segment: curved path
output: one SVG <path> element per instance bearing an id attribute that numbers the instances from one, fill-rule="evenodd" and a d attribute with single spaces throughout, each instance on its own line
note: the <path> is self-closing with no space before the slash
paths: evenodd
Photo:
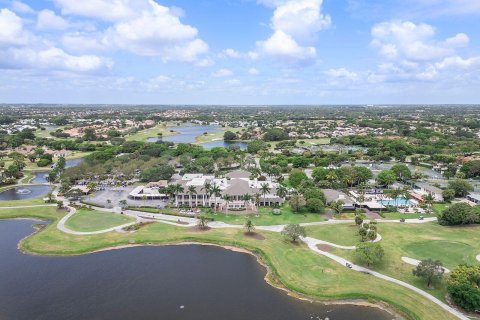
<path id="1" fill-rule="evenodd" d="M 118 226 L 113 227 L 96 231 L 88 232 L 81 232 L 72 230 L 65 226 L 65 222 L 72 216 L 76 213 L 76 209 L 72 207 L 68 206 L 65 207 L 69 210 L 69 213 L 62 218 L 57 224 L 57 228 L 61 231 L 69 234 L 78 235 L 92 235 L 106 233 L 113 231 L 120 231 L 124 228 L 135 224 L 139 222 L 139 219 L 136 219 L 136 221 Z"/>
<path id="2" fill-rule="evenodd" d="M 318 245 L 327 245 L 343 249 L 354 250 L 356 246 L 343 246 L 310 237 L 305 237 L 301 239 L 313 252 L 320 254 L 329 258 L 344 266 L 348 264 L 351 266 L 351 270 L 368 274 L 404 287 L 419 294 L 460 319 L 465 320 L 470 320 L 464 314 L 448 305 L 426 292 L 410 284 L 361 266 L 356 265 L 345 259 L 329 252 L 324 251 L 318 248 Z M 150 221 L 154 219 L 159 222 L 165 223 L 177 226 L 190 227 L 198 223 L 198 219 L 194 218 L 186 218 L 162 214 L 154 214 L 128 210 L 123 214 L 136 218 L 136 222 L 130 223 L 115 227 L 92 232 L 79 232 L 71 230 L 65 227 L 65 222 L 76 213 L 76 209 L 66 206 L 71 211 L 58 222 L 57 228 L 66 233 L 77 235 L 86 235 L 99 234 L 114 231 L 118 231 L 127 226 L 132 225 L 141 221 Z M 345 223 L 354 223 L 354 220 L 330 220 L 326 221 L 300 224 L 304 226 L 327 225 Z M 231 225 L 219 221 L 215 221 L 208 224 L 213 228 L 243 228 L 243 225 Z M 273 226 L 259 226 L 255 229 L 276 232 L 280 232 L 286 225 L 275 225 Z M 437 218 L 428 218 L 423 220 L 413 219 L 407 219 L 404 223 L 425 223 L 435 221 Z M 378 220 L 378 222 L 383 222 L 400 223 L 400 220 Z M 115 212 L 114 209 L 99 208 L 98 210 L 110 212 Z M 375 242 L 382 240 L 379 234 Z M 480 254 L 477 258 L 479 260 Z"/>

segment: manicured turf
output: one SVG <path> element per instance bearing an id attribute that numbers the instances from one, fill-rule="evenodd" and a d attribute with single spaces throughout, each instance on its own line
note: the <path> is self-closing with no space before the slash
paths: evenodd
<path id="1" fill-rule="evenodd" d="M 0 203 L 0 207 L 6 207 L 23 206 L 42 205 L 46 204 L 42 196 L 41 198 L 37 198 L 26 200 L 1 200 Z"/>
<path id="2" fill-rule="evenodd" d="M 408 214 L 397 212 L 383 212 L 382 214 L 384 215 L 384 219 L 390 220 L 394 220 L 398 219 L 399 220 L 403 218 L 404 219 L 417 219 L 422 216 L 426 218 L 432 217 L 436 217 L 436 215 L 434 214 L 422 214 L 408 213 Z"/>
<path id="3" fill-rule="evenodd" d="M 456 319 L 452 315 L 415 293 L 400 286 L 361 273 L 355 272 L 338 264 L 323 256 L 314 253 L 301 243 L 296 245 L 284 239 L 279 233 L 261 232 L 266 240 L 258 240 L 244 235 L 244 230 L 238 229 L 214 229 L 204 232 L 158 223 L 148 225 L 133 234 L 123 234 L 112 232 L 106 234 L 86 236 L 76 236 L 63 233 L 56 229 L 56 223 L 62 214 L 54 208 L 46 208 L 37 209 L 35 214 L 54 221 L 43 230 L 23 240 L 21 244 L 22 249 L 41 254 L 78 254 L 85 253 L 111 246 L 118 246 L 130 243 L 169 243 L 183 241 L 199 241 L 244 247 L 261 254 L 266 264 L 270 266 L 279 281 L 284 285 L 292 289 L 310 296 L 325 299 L 343 299 L 368 298 L 386 301 L 407 314 L 408 318 L 429 320 L 444 319 Z M 0 210 L 0 217 L 6 218 L 18 216 L 18 210 Z M 22 212 L 26 216 L 33 216 L 33 211 L 29 209 Z M 387 229 L 386 225 L 381 225 L 380 230 Z M 351 236 L 350 230 L 344 228 Z M 399 225 L 405 228 L 411 226 Z"/>
<path id="4" fill-rule="evenodd" d="M 291 224 L 324 221 L 326 220 L 319 214 L 311 213 L 294 213 L 288 205 L 284 205 L 281 209 L 281 215 L 273 215 L 273 208 L 259 208 L 258 215 L 252 214 L 247 216 L 245 215 L 227 215 L 221 212 L 204 214 L 209 218 L 211 218 L 217 221 L 222 221 L 231 224 L 244 224 L 247 218 L 252 220 L 255 225 L 270 225 Z"/>
<path id="5" fill-rule="evenodd" d="M 360 241 L 360 237 L 358 234 L 358 226 L 353 223 L 351 224 L 340 224 L 332 226 L 330 225 L 310 227 L 306 227 L 307 236 L 333 243 L 338 245 L 351 246 L 356 245 Z"/>
<path id="6" fill-rule="evenodd" d="M 105 212 L 97 211 L 95 210 L 79 209 L 72 217 L 67 220 L 66 225 L 69 229 L 76 231 L 80 231 L 84 232 L 101 230 L 110 228 L 128 223 L 134 221 L 134 219 L 130 217 L 122 215 Z"/>
<path id="7" fill-rule="evenodd" d="M 378 230 L 382 238 L 381 244 L 385 251 L 385 256 L 383 262 L 374 268 L 378 271 L 410 283 L 434 295 L 445 302 L 445 285 L 440 285 L 433 289 L 427 288 L 423 282 L 412 275 L 413 266 L 404 263 L 400 258 L 404 256 L 420 260 L 429 258 L 441 261 L 447 268 L 451 269 L 460 264 L 474 264 L 478 263 L 475 258 L 480 252 L 480 226 L 458 227 L 444 227 L 435 222 L 430 223 L 416 224 L 384 223 L 378 223 Z M 307 230 L 308 234 L 322 240 L 345 245 L 352 244 L 358 237 L 345 225 L 310 226 Z M 345 250 L 332 248 L 332 252 L 358 263 L 352 250 Z"/>
<path id="8" fill-rule="evenodd" d="M 176 134 L 171 132 L 170 131 L 167 127 L 167 125 L 163 123 L 164 124 L 159 124 L 154 127 L 136 132 L 136 133 L 127 137 L 127 140 L 130 141 L 136 140 L 137 141 L 142 141 L 146 142 L 148 138 L 154 137 L 152 138 L 160 137 L 156 134 L 161 133 L 163 133 L 162 137 L 166 137 L 169 136 Z"/>

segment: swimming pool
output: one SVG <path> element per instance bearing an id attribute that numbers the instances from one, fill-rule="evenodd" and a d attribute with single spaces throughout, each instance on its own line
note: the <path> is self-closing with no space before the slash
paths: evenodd
<path id="1" fill-rule="evenodd" d="M 395 200 L 382 200 L 381 203 L 385 206 L 409 206 L 415 203 L 407 199 L 403 198 L 398 198 Z"/>

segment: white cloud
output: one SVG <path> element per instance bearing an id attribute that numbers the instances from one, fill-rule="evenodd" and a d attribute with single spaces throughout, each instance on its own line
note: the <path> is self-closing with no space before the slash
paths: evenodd
<path id="1" fill-rule="evenodd" d="M 208 52 L 209 48 L 207 43 L 198 38 L 198 30 L 194 27 L 182 23 L 180 19 L 181 13 L 176 7 L 172 9 L 161 5 L 152 0 L 85 0 L 81 1 L 73 0 L 53 0 L 61 9 L 63 14 L 75 15 L 104 20 L 111 23 L 101 38 L 96 40 L 103 47 L 116 48 L 131 52 L 137 55 L 160 57 L 164 62 L 175 61 L 191 62 L 202 64 L 200 56 Z M 65 40 L 74 46 L 77 41 L 85 41 L 85 37 L 78 39 L 69 38 Z"/>
<path id="2" fill-rule="evenodd" d="M 233 58 L 237 59 L 242 57 L 243 55 L 239 52 L 233 49 L 229 48 L 224 50 L 219 54 L 220 59 L 221 58 Z"/>
<path id="3" fill-rule="evenodd" d="M 331 20 L 330 16 L 324 16 L 321 12 L 322 0 L 296 0 L 286 2 L 275 9 L 272 19 L 272 28 L 275 30 L 280 30 L 291 36 L 298 41 L 307 42 L 314 41 L 318 32 L 324 29 L 330 28 Z"/>
<path id="4" fill-rule="evenodd" d="M 110 68 L 112 64 L 112 60 L 92 55 L 82 55 L 78 56 L 72 55 L 55 46 L 49 41 L 43 38 L 32 35 L 24 29 L 24 24 L 21 18 L 11 11 L 3 8 L 0 12 L 0 68 L 7 69 L 25 69 L 55 71 L 64 71 L 78 73 L 91 73 Z"/>
<path id="5" fill-rule="evenodd" d="M 248 70 L 248 74 L 251 75 L 255 75 L 253 76 L 258 75 L 260 74 L 259 70 L 258 70 L 255 68 L 251 68 Z"/>
<path id="6" fill-rule="evenodd" d="M 479 66 L 480 57 L 462 58 L 456 50 L 468 45 L 470 40 L 467 34 L 459 33 L 452 37 L 442 40 L 436 39 L 436 31 L 433 26 L 426 24 L 418 24 L 408 21 L 396 21 L 383 22 L 374 26 L 372 30 L 372 46 L 378 49 L 380 55 L 384 60 L 377 69 L 375 79 L 386 81 L 393 81 L 398 80 L 403 81 L 413 79 L 427 81 L 442 79 L 446 81 L 458 75 L 467 68 L 475 68 Z"/>
<path id="7" fill-rule="evenodd" d="M 62 30 L 66 29 L 70 26 L 69 25 L 68 21 L 67 21 L 61 17 L 56 15 L 53 11 L 47 9 L 39 12 L 37 18 L 37 28 L 43 30 Z"/>
<path id="8" fill-rule="evenodd" d="M 392 21 L 390 22 L 383 22 L 374 26 L 372 30 L 372 45 L 379 48 L 382 55 L 387 58 L 392 60 L 401 59 L 406 59 L 414 61 L 427 61 L 447 56 L 453 53 L 452 47 L 451 43 L 434 41 L 435 29 L 431 26 L 427 24 L 417 24 L 407 21 Z"/>
<path id="9" fill-rule="evenodd" d="M 101 41 L 102 35 L 100 34 L 91 33 L 75 32 L 71 33 L 67 33 L 63 35 L 62 40 L 62 45 L 69 50 L 82 53 L 89 52 L 94 52 L 103 51 L 107 50 Z"/>
<path id="10" fill-rule="evenodd" d="M 358 74 L 345 68 L 340 68 L 336 69 L 330 69 L 325 72 L 326 75 L 333 78 L 345 79 L 349 80 L 354 81 L 358 80 L 359 77 Z"/>
<path id="11" fill-rule="evenodd" d="M 476 66 L 480 66 L 480 57 L 475 57 L 464 59 L 458 56 L 454 56 L 452 57 L 448 57 L 443 60 L 442 61 L 435 64 L 436 69 L 465 69 L 470 68 Z"/>
<path id="12" fill-rule="evenodd" d="M 16 0 L 11 2 L 11 9 L 16 12 L 18 13 L 25 14 L 33 14 L 35 11 L 28 5 L 20 1 L 16 1 Z"/>
<path id="13" fill-rule="evenodd" d="M 276 7 L 275 8 L 270 25 L 274 33 L 266 40 L 257 42 L 257 48 L 256 52 L 258 56 L 266 55 L 298 62 L 304 62 L 313 60 L 316 56 L 316 49 L 312 45 L 316 40 L 318 32 L 331 26 L 331 18 L 322 14 L 321 11 L 323 0 L 290 0 L 286 1 L 264 0 L 259 2 L 268 6 Z"/>
<path id="14" fill-rule="evenodd" d="M 87 55 L 75 56 L 67 53 L 61 49 L 53 47 L 44 49 L 14 48 L 0 53 L 0 61 L 5 61 L 10 68 L 32 69 L 36 69 L 52 71 L 66 71 L 80 73 L 90 73 L 95 72 L 103 68 L 110 68 L 112 64 L 111 60 L 92 55 Z"/>
<path id="15" fill-rule="evenodd" d="M 221 69 L 219 70 L 218 70 L 211 75 L 214 77 L 228 77 L 233 75 L 233 72 L 231 70 L 227 69 Z"/>
<path id="16" fill-rule="evenodd" d="M 80 1 L 76 0 L 54 0 L 55 4 L 60 7 L 63 15 L 74 15 L 100 19 L 107 21 L 116 21 L 131 18 L 135 15 L 135 9 L 145 9 L 148 1 L 130 0 L 84 0 Z"/>
<path id="17" fill-rule="evenodd" d="M 258 42 L 257 45 L 261 52 L 268 55 L 285 57 L 288 58 L 293 58 L 301 60 L 313 58 L 316 56 L 316 49 L 313 47 L 301 47 L 291 36 L 280 30 L 275 32 L 269 39 L 263 42 Z"/>
<path id="18" fill-rule="evenodd" d="M 5 46 L 16 45 L 21 45 L 27 43 L 29 36 L 27 32 L 24 31 L 22 19 L 13 12 L 8 9 L 0 9 L 0 48 L 5 45 Z"/>

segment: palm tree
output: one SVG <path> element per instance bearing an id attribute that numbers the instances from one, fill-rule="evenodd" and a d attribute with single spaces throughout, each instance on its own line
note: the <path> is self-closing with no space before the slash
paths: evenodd
<path id="1" fill-rule="evenodd" d="M 212 193 L 211 192 L 212 186 L 209 182 L 205 182 L 205 183 L 202 189 L 204 190 L 205 194 L 206 194 L 210 197 Z"/>
<path id="2" fill-rule="evenodd" d="M 194 207 L 192 205 L 192 200 L 194 193 L 196 196 L 197 192 L 195 186 L 189 186 L 188 189 L 188 191 L 190 199 L 189 198 L 190 202 L 190 208 Z"/>
<path id="3" fill-rule="evenodd" d="M 435 200 L 434 196 L 431 194 L 429 193 L 425 195 L 424 194 L 423 199 L 424 201 L 427 206 L 430 207 L 434 204 L 433 203 Z"/>
<path id="4" fill-rule="evenodd" d="M 255 193 L 254 197 L 255 199 L 255 203 L 257 207 L 259 206 L 260 198 L 261 195 L 259 193 Z"/>
<path id="5" fill-rule="evenodd" d="M 247 233 L 249 234 L 253 233 L 252 232 L 255 228 L 254 224 L 251 219 L 247 219 L 244 225 L 245 229 L 247 229 Z"/>
<path id="6" fill-rule="evenodd" d="M 326 179 L 331 183 L 335 182 L 334 181 L 338 179 L 338 177 L 335 171 L 334 170 L 330 170 L 326 175 Z"/>
<path id="7" fill-rule="evenodd" d="M 231 199 L 231 196 L 227 194 L 224 194 L 226 195 L 222 195 L 224 196 L 222 197 L 225 202 L 225 213 L 227 216 L 228 212 L 228 205 Z"/>
<path id="8" fill-rule="evenodd" d="M 265 184 L 261 184 L 261 186 L 260 190 L 263 196 L 264 206 L 266 206 L 266 198 L 265 198 L 267 193 L 271 190 L 270 185 L 267 183 L 263 183 Z"/>
<path id="9" fill-rule="evenodd" d="M 174 185 L 168 185 L 164 190 L 164 192 L 168 195 L 172 202 L 176 199 L 174 199 L 175 194 Z"/>
<path id="10" fill-rule="evenodd" d="M 97 183 L 93 182 L 89 182 L 87 185 L 87 188 L 89 192 L 93 192 L 97 186 Z"/>
<path id="11" fill-rule="evenodd" d="M 251 195 L 247 193 L 248 194 L 246 194 L 241 197 L 245 204 L 245 208 L 247 208 L 247 204 L 252 198 L 252 196 Z"/>
<path id="12" fill-rule="evenodd" d="M 176 201 L 177 199 L 179 194 L 184 192 L 184 189 L 182 185 L 178 184 L 174 184 L 173 186 L 172 184 L 172 192 L 174 193 L 175 197 Z"/>
<path id="13" fill-rule="evenodd" d="M 219 186 L 215 185 L 213 185 L 211 189 L 211 193 L 214 197 L 214 204 L 215 212 L 217 209 L 217 197 L 220 197 L 221 195 L 221 190 Z"/>
<path id="14" fill-rule="evenodd" d="M 279 185 L 277 188 L 276 193 L 277 196 L 283 199 L 284 198 L 286 197 L 288 193 L 288 189 L 284 186 L 283 185 Z"/>

